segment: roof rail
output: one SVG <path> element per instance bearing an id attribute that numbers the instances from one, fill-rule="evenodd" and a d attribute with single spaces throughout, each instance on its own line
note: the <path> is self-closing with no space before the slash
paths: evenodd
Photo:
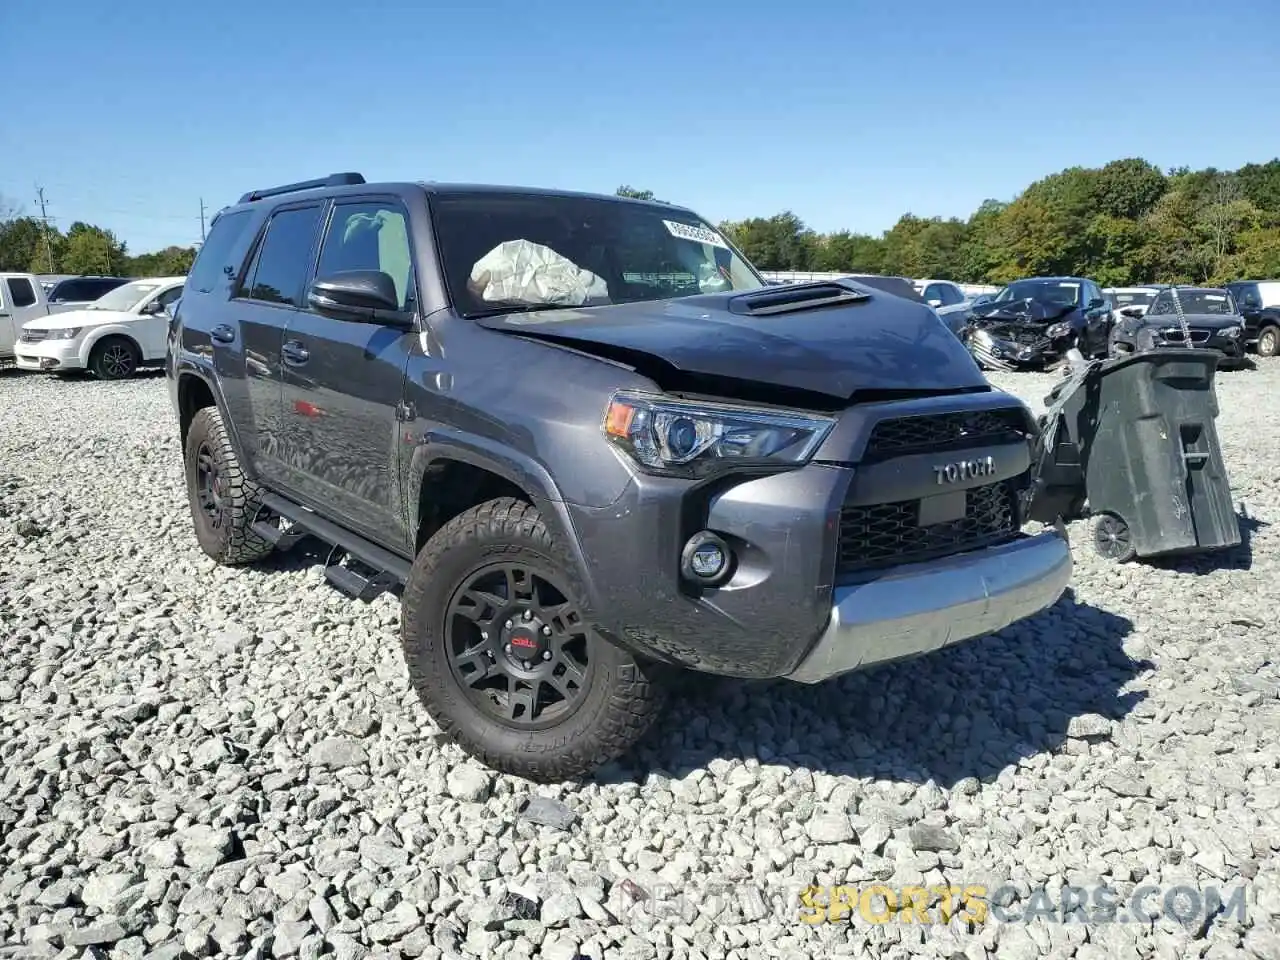
<path id="1" fill-rule="evenodd" d="M 360 174 L 355 172 L 333 173 L 327 177 L 304 181 L 251 191 L 241 196 L 238 203 L 244 203 L 270 197 L 304 190 L 328 187 L 365 184 L 367 180 Z"/>

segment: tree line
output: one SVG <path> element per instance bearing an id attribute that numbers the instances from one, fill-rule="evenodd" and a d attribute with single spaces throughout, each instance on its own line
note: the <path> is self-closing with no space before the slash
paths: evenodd
<path id="1" fill-rule="evenodd" d="M 147 276 L 184 276 L 189 271 L 197 252 L 195 247 L 171 246 L 155 252 L 131 255 L 126 244 L 109 229 L 78 221 L 73 223 L 65 233 L 35 217 L 20 215 L 20 211 L 0 199 L 0 271 L 79 275 L 87 274 L 136 277 Z"/>
<path id="2" fill-rule="evenodd" d="M 1098 168 L 1071 167 L 1032 183 L 1011 201 L 987 200 L 966 219 L 906 215 L 879 236 L 845 230 L 824 234 L 812 230 L 791 210 L 718 225 L 759 269 L 887 274 L 997 284 L 1032 275 L 1084 275 L 1110 286 L 1156 282 L 1218 284 L 1238 278 L 1280 278 L 1280 158 L 1234 170 L 1174 168 L 1165 172 L 1141 158 L 1125 158 Z M 65 233 L 0 201 L 0 271 L 137 276 L 186 275 L 196 255 L 195 246 L 174 246 L 134 256 L 110 229 L 75 221 Z M 655 200 L 652 192 L 625 185 L 616 190 L 619 195 Z"/>
<path id="3" fill-rule="evenodd" d="M 759 269 L 885 274 L 998 284 L 1034 275 L 1083 275 L 1109 286 L 1149 283 L 1222 283 L 1236 279 L 1280 278 L 1280 159 L 1233 170 L 1174 168 L 1165 172 L 1143 159 L 1126 157 L 1097 168 L 1071 167 L 1034 182 L 1011 201 L 987 200 L 966 219 L 919 216 L 908 212 L 880 236 L 846 231 L 816 233 L 790 210 L 767 217 L 722 222 L 719 227 Z M 653 200 L 653 193 L 623 185 L 616 194 Z"/>

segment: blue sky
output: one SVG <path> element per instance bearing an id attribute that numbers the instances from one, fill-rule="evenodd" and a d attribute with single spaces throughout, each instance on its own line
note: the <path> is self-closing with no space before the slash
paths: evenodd
<path id="1" fill-rule="evenodd" d="M 1065 167 L 1140 155 L 1159 165 L 1227 168 L 1280 156 L 1280 64 L 1270 39 L 1280 34 L 1277 0 L 1079 0 L 1075 4 L 1006 0 L 862 2 L 831 0 L 612 3 L 571 0 L 485 2 L 336 0 L 181 3 L 5 0 L 0 22 L 0 89 L 8 90 L 0 146 L 0 196 L 38 214 L 34 186 L 41 183 L 60 227 L 80 218 L 114 229 L 135 253 L 199 239 L 199 201 L 212 212 L 251 188 L 351 169 L 373 179 L 471 180 L 610 192 L 625 182 L 693 207 L 712 221 L 793 210 L 815 229 L 881 232 L 903 213 L 967 216 L 985 197 L 1009 199 L 1031 181 Z"/>

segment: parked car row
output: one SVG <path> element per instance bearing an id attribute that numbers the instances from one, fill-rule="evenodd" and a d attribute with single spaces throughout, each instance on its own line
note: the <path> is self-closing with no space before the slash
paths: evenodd
<path id="1" fill-rule="evenodd" d="M 185 277 L 140 278 L 75 277 L 58 281 L 47 294 L 38 278 L 28 274 L 0 274 L 0 360 L 9 360 L 22 369 L 60 374 L 89 371 L 101 379 L 122 379 L 145 367 L 163 364 L 169 308 L 182 294 Z"/>
<path id="2" fill-rule="evenodd" d="M 1043 369 L 1057 365 L 1073 347 L 1087 358 L 1097 359 L 1185 344 L 1216 351 L 1222 368 L 1247 366 L 1250 346 L 1261 356 L 1275 356 L 1280 350 L 1280 281 L 1248 281 L 1220 287 L 1157 284 L 1103 289 L 1087 277 L 1033 277 L 1014 281 L 989 299 L 971 299 L 960 305 L 934 303 L 942 292 L 941 281 L 929 281 L 925 298 L 984 369 Z"/>

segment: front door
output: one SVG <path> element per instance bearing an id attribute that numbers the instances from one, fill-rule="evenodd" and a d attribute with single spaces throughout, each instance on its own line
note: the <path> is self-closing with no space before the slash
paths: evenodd
<path id="1" fill-rule="evenodd" d="M 163 360 L 165 354 L 169 317 L 168 311 L 181 295 L 183 289 L 181 284 L 167 288 L 144 304 L 140 305 L 140 310 L 155 309 L 151 304 L 157 304 L 160 312 L 150 313 L 140 313 L 134 322 L 136 337 L 142 350 L 144 358 L 147 362 Z"/>
<path id="2" fill-rule="evenodd" d="M 347 519 L 356 531 L 392 549 L 411 548 L 399 477 L 402 426 L 397 409 L 404 395 L 405 372 L 409 356 L 418 348 L 417 333 L 390 326 L 331 318 L 308 309 L 291 314 L 281 349 L 283 439 L 288 486 L 306 503 L 325 504 Z M 380 270 L 393 278 L 402 310 L 413 311 L 417 302 L 406 211 L 396 199 L 352 198 L 334 204 L 317 260 L 317 277 L 349 270 Z"/>
<path id="3" fill-rule="evenodd" d="M 40 302 L 31 279 L 27 277 L 8 277 L 0 290 L 0 355 L 12 355 L 17 340 L 25 323 L 47 315 L 47 310 Z"/>

